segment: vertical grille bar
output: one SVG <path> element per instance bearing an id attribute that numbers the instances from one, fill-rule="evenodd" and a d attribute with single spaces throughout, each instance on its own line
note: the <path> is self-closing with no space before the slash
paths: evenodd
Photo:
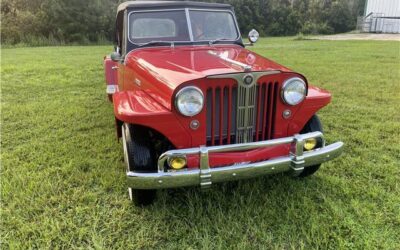
<path id="1" fill-rule="evenodd" d="M 223 139 L 223 131 L 224 121 L 223 117 L 224 113 L 223 114 L 224 108 L 224 88 L 221 88 L 220 91 L 220 100 L 219 104 L 220 108 L 219 117 L 219 145 L 222 145 Z"/>
<path id="2" fill-rule="evenodd" d="M 260 122 L 261 110 L 261 104 L 262 86 L 264 85 L 260 84 L 257 87 L 257 107 L 256 122 L 255 137 L 255 141 L 258 141 L 259 135 Z"/>
<path id="3" fill-rule="evenodd" d="M 251 142 L 253 141 L 253 137 L 255 126 L 255 117 L 256 101 L 255 103 L 256 97 L 256 93 L 257 87 L 255 83 L 249 90 L 249 95 L 248 100 L 249 98 L 248 105 L 247 104 L 248 108 L 249 115 L 248 113 L 247 130 L 247 141 L 245 142 Z"/>
<path id="4" fill-rule="evenodd" d="M 273 96 L 271 95 L 274 91 L 274 85 L 273 83 L 269 83 L 268 100 L 268 104 L 267 121 L 267 131 L 266 136 L 264 139 L 264 140 L 268 140 L 270 137 L 271 131 L 271 127 L 270 125 L 271 123 L 273 103 Z"/>
<path id="5" fill-rule="evenodd" d="M 271 128 L 271 132 L 269 140 L 274 138 L 275 129 L 275 125 L 277 100 L 279 92 L 279 84 L 280 83 L 276 82 L 274 84 L 273 102 L 272 115 L 271 123 L 269 125 Z"/>
<path id="6" fill-rule="evenodd" d="M 237 121 L 236 138 L 236 142 L 239 143 L 242 141 L 242 137 L 244 124 L 244 115 L 245 97 L 245 93 L 246 95 L 244 88 L 239 85 L 238 88 L 237 108 Z"/>
<path id="7" fill-rule="evenodd" d="M 227 117 L 228 115 L 227 122 L 227 144 L 230 144 L 231 140 L 231 121 L 232 103 L 232 87 L 227 87 L 228 91 L 228 112 Z"/>
<path id="8" fill-rule="evenodd" d="M 213 88 L 212 91 L 212 110 L 211 131 L 211 145 L 214 145 L 215 137 L 215 115 L 216 111 L 215 98 L 215 93 L 216 89 Z"/>
<path id="9" fill-rule="evenodd" d="M 263 94 L 264 92 L 264 102 L 263 111 L 264 111 L 262 115 L 263 115 L 262 130 L 262 140 L 265 140 L 266 131 L 267 123 L 267 109 L 269 97 L 268 92 L 269 94 L 270 85 L 266 83 L 263 84 L 264 89 Z"/>

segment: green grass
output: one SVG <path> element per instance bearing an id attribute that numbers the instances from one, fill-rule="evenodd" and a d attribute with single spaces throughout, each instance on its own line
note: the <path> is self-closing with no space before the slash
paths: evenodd
<path id="1" fill-rule="evenodd" d="M 210 191 L 202 192 L 198 187 L 161 191 L 155 204 L 146 208 L 138 208 L 131 205 L 127 197 L 124 168 L 121 145 L 115 138 L 112 106 L 106 100 L 102 61 L 102 56 L 111 51 L 112 46 L 19 48 L 2 50 L 1 74 L 2 78 L 1 119 L 1 249 L 89 248 L 100 249 L 165 248 L 188 249 L 256 249 L 263 248 L 280 249 L 317 248 L 400 249 L 400 43 L 371 41 L 295 41 L 291 38 L 262 39 L 252 50 L 304 74 L 313 84 L 329 90 L 333 93 L 333 103 L 319 112 L 328 142 L 345 141 L 345 152 L 340 158 L 325 164 L 317 174 L 307 179 L 297 180 L 283 174 L 238 182 L 215 185 Z"/>

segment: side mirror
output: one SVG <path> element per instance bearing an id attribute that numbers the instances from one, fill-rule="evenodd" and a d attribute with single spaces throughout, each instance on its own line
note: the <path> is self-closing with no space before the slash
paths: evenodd
<path id="1" fill-rule="evenodd" d="M 254 29 L 253 29 L 249 32 L 248 37 L 248 38 L 251 44 L 253 44 L 257 42 L 259 38 L 259 33 Z"/>
<path id="2" fill-rule="evenodd" d="M 121 55 L 117 52 L 112 52 L 110 56 L 111 60 L 115 62 L 118 62 L 122 60 L 122 59 Z"/>

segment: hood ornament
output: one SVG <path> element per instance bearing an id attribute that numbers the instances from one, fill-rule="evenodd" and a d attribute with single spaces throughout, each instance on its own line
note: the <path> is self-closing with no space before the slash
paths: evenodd
<path id="1" fill-rule="evenodd" d="M 250 72 L 252 68 L 250 65 L 242 63 L 243 62 L 236 61 L 228 58 L 224 53 L 220 55 L 217 53 L 211 50 L 210 50 L 207 52 L 211 55 L 218 57 L 220 59 L 230 63 L 241 67 L 242 69 L 243 67 L 244 72 Z"/>

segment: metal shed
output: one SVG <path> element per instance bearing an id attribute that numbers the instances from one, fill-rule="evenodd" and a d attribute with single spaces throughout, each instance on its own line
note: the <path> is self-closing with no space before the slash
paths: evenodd
<path id="1" fill-rule="evenodd" d="M 359 29 L 364 32 L 377 33 L 400 33 L 400 0 L 366 0 L 364 12 L 364 16 L 359 18 L 358 21 Z"/>

